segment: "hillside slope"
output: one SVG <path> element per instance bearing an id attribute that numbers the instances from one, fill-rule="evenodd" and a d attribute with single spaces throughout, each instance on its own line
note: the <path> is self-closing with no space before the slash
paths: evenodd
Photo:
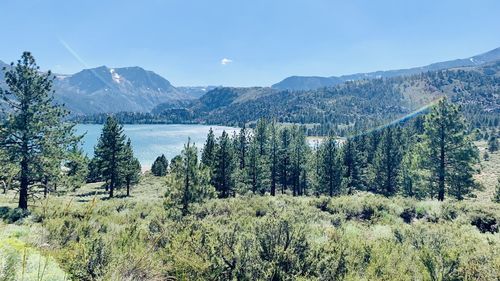
<path id="1" fill-rule="evenodd" d="M 500 117 L 500 61 L 477 67 L 466 67 L 440 71 L 429 72 L 411 76 L 353 81 L 348 82 L 332 87 L 306 91 L 291 91 L 268 88 L 218 88 L 210 91 L 188 108 L 199 122 L 234 124 L 253 121 L 261 117 L 276 118 L 282 122 L 315 123 L 328 124 L 333 128 L 360 126 L 356 129 L 371 127 L 387 120 L 393 120 L 406 115 L 444 96 L 465 106 L 466 112 L 485 114 L 492 118 Z"/>

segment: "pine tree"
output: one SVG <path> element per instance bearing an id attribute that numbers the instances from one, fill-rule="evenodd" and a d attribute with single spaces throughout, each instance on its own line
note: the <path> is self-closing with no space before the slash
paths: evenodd
<path id="1" fill-rule="evenodd" d="M 213 183 L 217 192 L 218 192 L 220 198 L 226 198 L 234 194 L 234 181 L 233 174 L 235 169 L 233 160 L 234 154 L 232 147 L 231 142 L 227 133 L 224 130 L 222 134 L 218 141 L 216 147 L 214 163 L 213 178 Z"/>
<path id="2" fill-rule="evenodd" d="M 373 168 L 375 176 L 375 191 L 386 196 L 393 196 L 397 191 L 399 186 L 400 176 L 400 166 L 402 158 L 402 154 L 400 150 L 400 145 L 395 131 L 398 130 L 388 126 L 384 131 L 381 139 L 375 154 L 372 168 Z"/>
<path id="3" fill-rule="evenodd" d="M 269 178 L 268 174 L 269 170 L 266 168 L 267 166 L 263 157 L 259 153 L 259 143 L 253 138 L 252 138 L 249 145 L 248 154 L 248 158 L 246 168 L 246 180 L 251 190 L 254 194 L 258 193 L 263 195 L 265 193 Z"/>
<path id="4" fill-rule="evenodd" d="M 212 129 L 211 127 L 208 134 L 206 142 L 203 149 L 201 159 L 201 163 L 207 167 L 213 169 L 214 165 L 215 158 L 216 144 L 215 136 Z"/>
<path id="5" fill-rule="evenodd" d="M 95 156 L 97 160 L 99 172 L 102 177 L 102 179 L 106 181 L 106 187 L 109 192 L 109 196 L 111 199 L 114 195 L 114 190 L 122 185 L 124 180 L 121 176 L 123 175 L 122 171 L 125 165 L 124 162 L 125 135 L 123 133 L 123 128 L 114 117 L 109 116 L 104 125 L 103 130 L 95 150 Z"/>
<path id="6" fill-rule="evenodd" d="M 130 190 L 131 186 L 137 184 L 139 181 L 141 173 L 141 166 L 139 161 L 135 156 L 134 158 L 133 149 L 129 138 L 123 150 L 123 170 L 122 170 L 126 188 L 126 196 L 130 196 Z"/>
<path id="7" fill-rule="evenodd" d="M 370 168 L 371 164 L 368 160 L 369 151 L 377 150 L 376 148 L 371 146 L 370 136 L 378 133 L 372 133 L 370 134 L 362 134 L 353 138 L 354 150 L 355 154 L 357 172 L 356 187 L 357 190 L 368 190 L 369 184 L 369 180 Z"/>
<path id="8" fill-rule="evenodd" d="M 167 174 L 168 166 L 168 161 L 164 154 L 161 154 L 163 155 L 157 157 L 153 163 L 152 167 L 151 168 L 151 172 L 154 176 L 161 177 L 166 175 Z"/>
<path id="9" fill-rule="evenodd" d="M 342 147 L 343 172 L 342 187 L 346 189 L 348 194 L 352 194 L 354 190 L 359 189 L 361 184 L 360 175 L 361 174 L 360 169 L 361 168 L 359 156 L 356 146 L 353 139 L 347 139 Z"/>
<path id="10" fill-rule="evenodd" d="M 254 136 L 254 140 L 258 143 L 259 151 L 259 155 L 262 156 L 267 156 L 268 154 L 268 124 L 266 120 L 262 118 L 258 120 L 256 126 Z"/>
<path id="11" fill-rule="evenodd" d="M 309 147 L 306 141 L 305 132 L 304 127 L 293 126 L 292 131 L 291 156 L 291 172 L 290 176 L 292 184 L 292 192 L 294 196 L 299 195 L 303 195 L 307 187 L 307 179 L 306 171 L 305 167 L 307 158 L 306 156 L 309 151 Z"/>
<path id="12" fill-rule="evenodd" d="M 99 159 L 96 157 L 92 157 L 94 158 L 91 158 L 88 164 L 88 173 L 86 178 L 86 182 L 89 183 L 95 183 L 103 181 L 103 179 L 99 165 Z M 95 148 L 94 146 L 94 150 L 95 152 Z"/>
<path id="13" fill-rule="evenodd" d="M 337 195 L 341 193 L 341 184 L 342 168 L 338 150 L 338 144 L 333 136 L 329 136 L 321 146 L 320 145 L 318 156 L 319 157 L 318 170 L 320 190 L 321 193 L 325 193 L 331 196 Z"/>
<path id="14" fill-rule="evenodd" d="M 291 136 L 290 129 L 286 127 L 283 127 L 280 134 L 280 138 L 281 142 L 280 141 L 279 158 L 279 169 L 278 167 L 281 188 L 283 193 L 287 190 L 290 182 L 291 168 Z"/>
<path id="15" fill-rule="evenodd" d="M 183 171 L 182 166 L 182 159 L 181 155 L 177 155 L 171 159 L 170 164 L 169 173 L 180 173 Z"/>
<path id="16" fill-rule="evenodd" d="M 11 161 L 19 167 L 19 200 L 18 207 L 24 210 L 28 209 L 28 198 L 30 194 L 30 187 L 37 183 L 41 183 L 59 172 L 69 148 L 80 139 L 74 136 L 74 125 L 64 121 L 69 113 L 60 106 L 55 104 L 52 86 L 54 77 L 50 71 L 42 74 L 32 55 L 28 52 L 24 52 L 16 65 L 11 64 L 12 68 L 5 72 L 5 82 L 8 89 L 0 89 L 0 98 L 7 109 L 7 116 L 0 128 L 0 146 L 6 153 Z"/>
<path id="17" fill-rule="evenodd" d="M 85 182 L 89 172 L 88 167 L 89 163 L 89 159 L 84 153 L 82 149 L 75 144 L 70 150 L 69 153 L 68 160 L 65 164 L 66 170 L 67 168 L 66 175 L 66 180 L 71 184 L 67 184 L 75 189 L 81 187 Z"/>
<path id="18" fill-rule="evenodd" d="M 413 146 L 408 147 L 402 158 L 401 167 L 401 191 L 403 196 L 411 197 L 415 197 L 419 199 L 426 197 L 428 195 L 428 191 L 423 188 L 426 184 L 424 181 L 425 177 L 424 171 L 421 166 L 422 162 L 423 162 L 421 158 L 423 155 L 419 152 L 424 149 L 421 144 L 414 143 Z"/>
<path id="19" fill-rule="evenodd" d="M 238 153 L 239 167 L 242 171 L 246 166 L 246 161 L 248 146 L 248 138 L 247 131 L 245 127 L 245 125 L 244 124 L 240 131 L 238 137 Z"/>
<path id="20" fill-rule="evenodd" d="M 471 190 L 473 181 L 472 177 L 474 172 L 473 164 L 477 161 L 477 152 L 473 145 L 470 141 L 466 134 L 465 122 L 461 116 L 458 107 L 448 103 L 446 99 L 443 99 L 433 108 L 431 113 L 426 117 L 425 125 L 424 139 L 426 147 L 427 160 L 425 164 L 431 173 L 430 182 L 431 186 L 436 190 L 438 200 L 443 201 L 445 197 L 446 189 L 454 196 L 461 200 Z"/>
<path id="21" fill-rule="evenodd" d="M 188 140 L 188 141 L 179 157 L 174 157 L 171 162 L 171 171 L 167 178 L 167 181 L 169 189 L 166 195 L 165 207 L 172 208 L 180 210 L 181 214 L 184 216 L 188 214 L 190 210 L 190 204 L 202 202 L 206 199 L 213 197 L 215 191 L 209 183 L 209 175 L 205 166 L 199 166 L 196 146 Z"/>
<path id="22" fill-rule="evenodd" d="M 473 177 L 476 170 L 473 166 L 474 164 L 478 163 L 479 154 L 477 149 L 472 142 L 465 140 L 461 147 L 457 149 L 453 152 L 454 157 L 453 160 L 453 164 L 449 166 L 448 178 L 449 182 L 448 193 L 457 199 L 462 200 L 474 190 L 479 188 L 479 186 Z"/>

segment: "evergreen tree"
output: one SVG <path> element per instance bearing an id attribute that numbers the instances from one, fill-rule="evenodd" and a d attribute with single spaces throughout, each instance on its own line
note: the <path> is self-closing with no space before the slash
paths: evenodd
<path id="1" fill-rule="evenodd" d="M 476 150 L 466 134 L 465 122 L 461 116 L 458 107 L 448 103 L 446 99 L 443 99 L 433 108 L 431 112 L 426 118 L 424 126 L 425 126 L 424 139 L 426 147 L 426 161 L 425 165 L 429 170 L 431 174 L 430 181 L 432 188 L 436 190 L 437 196 L 440 201 L 444 200 L 446 189 L 452 195 L 460 199 L 469 192 L 472 187 L 474 170 L 473 165 L 477 159 L 477 154 Z"/>
<path id="2" fill-rule="evenodd" d="M 137 184 L 139 181 L 141 173 L 141 166 L 139 160 L 134 156 L 130 138 L 128 140 L 123 151 L 123 162 L 124 160 L 123 175 L 124 179 L 126 188 L 126 196 L 130 196 L 130 190 L 131 186 Z"/>
<path id="3" fill-rule="evenodd" d="M 309 152 L 309 147 L 306 141 L 305 132 L 304 127 L 294 126 L 292 130 L 293 134 L 291 135 L 293 136 L 291 146 L 292 155 L 291 160 L 291 169 L 292 191 L 294 196 L 298 195 L 302 195 L 305 193 L 307 186 L 307 177 L 306 170 L 305 166 L 307 162 L 307 158 L 306 156 Z"/>
<path id="4" fill-rule="evenodd" d="M 280 138 L 281 142 L 280 141 L 279 158 L 279 167 L 278 172 L 279 170 L 280 183 L 283 194 L 286 191 L 290 182 L 291 168 L 291 136 L 290 129 L 286 127 L 283 127 L 280 134 Z"/>
<path id="5" fill-rule="evenodd" d="M 370 136 L 378 135 L 378 132 L 374 132 L 362 134 L 352 138 L 354 146 L 353 152 L 357 153 L 355 156 L 357 173 L 356 186 L 355 188 L 358 190 L 369 190 L 369 181 L 370 171 L 372 163 L 368 162 L 369 158 L 370 151 L 376 151 L 376 147 L 371 146 Z M 375 158 L 374 153 L 371 157 L 371 162 Z"/>
<path id="6" fill-rule="evenodd" d="M 247 165 L 245 169 L 246 173 L 247 182 L 250 186 L 251 191 L 255 194 L 257 193 L 261 194 L 265 193 L 269 178 L 268 174 L 269 170 L 265 168 L 267 167 L 264 158 L 259 153 L 259 143 L 252 137 L 248 151 L 248 158 Z"/>
<path id="7" fill-rule="evenodd" d="M 99 182 L 103 180 L 100 169 L 99 164 L 99 159 L 96 157 L 94 157 L 89 161 L 88 166 L 88 173 L 86 178 L 86 182 L 89 183 L 94 183 Z"/>
<path id="8" fill-rule="evenodd" d="M 244 124 L 240 131 L 238 137 L 238 147 L 237 152 L 238 150 L 239 169 L 243 170 L 244 169 L 246 165 L 246 161 L 248 146 L 248 140 L 247 131 L 245 127 L 245 125 Z"/>
<path id="9" fill-rule="evenodd" d="M 411 197 L 415 197 L 419 199 L 423 198 L 428 195 L 428 191 L 422 187 L 426 186 L 424 180 L 425 176 L 423 169 L 421 167 L 421 163 L 423 162 L 421 158 L 423 155 L 419 152 L 423 150 L 423 145 L 415 143 L 412 147 L 408 147 L 402 158 L 401 167 L 401 191 L 403 196 Z"/>
<path id="10" fill-rule="evenodd" d="M 180 157 L 172 159 L 171 164 L 171 171 L 167 178 L 167 181 L 169 189 L 166 195 L 166 199 L 165 206 L 168 208 L 174 208 L 180 210 L 181 214 L 184 216 L 188 214 L 192 203 L 198 203 L 203 201 L 207 198 L 213 197 L 214 192 L 213 188 L 209 183 L 209 175 L 205 166 L 198 164 L 198 153 L 196 147 L 190 143 L 189 139 L 186 145 L 185 145 Z"/>
<path id="11" fill-rule="evenodd" d="M 224 130 L 217 143 L 215 154 L 215 158 L 213 180 L 214 186 L 219 195 L 220 198 L 226 198 L 234 194 L 234 181 L 233 174 L 235 169 L 233 160 L 234 154 L 232 147 L 231 142 L 227 133 Z"/>
<path id="12" fill-rule="evenodd" d="M 212 128 L 210 128 L 205 145 L 203 149 L 201 159 L 201 163 L 207 167 L 213 169 L 214 165 L 216 148 L 216 143 L 215 136 L 213 132 Z"/>
<path id="13" fill-rule="evenodd" d="M 382 137 L 375 154 L 373 164 L 373 168 L 375 176 L 375 191 L 386 196 L 392 196 L 397 192 L 400 179 L 400 167 L 402 156 L 400 144 L 398 141 L 397 133 L 397 129 L 391 127 L 387 127 L 382 134 Z"/>
<path id="14" fill-rule="evenodd" d="M 153 163 L 152 167 L 151 168 L 151 172 L 154 176 L 161 177 L 166 175 L 167 174 L 168 166 L 168 161 L 164 154 L 161 154 L 163 155 L 157 157 Z"/>
<path id="15" fill-rule="evenodd" d="M 268 124 L 266 120 L 262 118 L 257 121 L 257 122 L 254 134 L 254 140 L 258 143 L 259 153 L 260 156 L 267 156 L 268 154 Z"/>
<path id="16" fill-rule="evenodd" d="M 341 183 L 342 169 L 341 162 L 339 158 L 338 146 L 336 141 L 333 136 L 329 136 L 321 146 L 320 146 L 318 154 L 319 161 L 318 166 L 319 183 L 320 187 L 320 192 L 328 194 L 331 196 L 337 195 L 341 193 Z"/>
<path id="17" fill-rule="evenodd" d="M 124 180 L 122 177 L 124 167 L 126 166 L 124 154 L 125 142 L 125 136 L 123 133 L 123 128 L 114 117 L 109 116 L 104 125 L 103 130 L 95 150 L 95 156 L 97 159 L 98 167 L 102 179 L 106 181 L 106 189 L 109 190 L 109 196 L 111 199 L 114 195 L 114 190 L 122 185 Z"/>
<path id="18" fill-rule="evenodd" d="M 355 144 L 353 139 L 347 139 L 342 147 L 342 160 L 344 168 L 343 171 L 344 172 L 342 182 L 342 187 L 346 190 L 348 194 L 352 194 L 354 190 L 358 189 L 361 184 L 360 175 L 360 161 L 358 152 Z"/>
<path id="19" fill-rule="evenodd" d="M 65 164 L 66 170 L 67 168 L 66 175 L 66 179 L 69 183 L 68 185 L 73 187 L 74 189 L 82 186 L 85 182 L 89 172 L 88 168 L 89 164 L 89 159 L 84 153 L 82 149 L 75 144 L 70 150 L 69 153 L 68 160 Z"/>
<path id="20" fill-rule="evenodd" d="M 180 173 L 183 171 L 182 166 L 182 159 L 181 155 L 177 155 L 171 159 L 170 164 L 169 173 Z"/>
<path id="21" fill-rule="evenodd" d="M 479 186 L 473 177 L 473 175 L 476 171 L 473 165 L 478 163 L 479 153 L 477 149 L 472 142 L 469 141 L 467 136 L 465 136 L 466 140 L 462 143 L 460 148 L 457 148 L 453 153 L 454 157 L 452 161 L 452 165 L 449 166 L 448 179 L 449 180 L 448 193 L 457 199 L 462 200 L 474 190 L 479 188 Z"/>
<path id="22" fill-rule="evenodd" d="M 61 172 L 60 169 L 70 147 L 79 140 L 74 135 L 74 125 L 64 121 L 69 112 L 54 103 L 52 86 L 54 77 L 50 71 L 42 74 L 32 55 L 28 52 L 24 52 L 16 65 L 11 64 L 12 68 L 5 71 L 5 83 L 9 89 L 0 89 L 0 98 L 3 102 L 3 106 L 7 108 L 6 118 L 0 126 L 0 146 L 6 153 L 10 161 L 19 167 L 19 200 L 18 207 L 24 210 L 28 209 L 28 198 L 30 194 L 30 187 L 47 179 Z"/>

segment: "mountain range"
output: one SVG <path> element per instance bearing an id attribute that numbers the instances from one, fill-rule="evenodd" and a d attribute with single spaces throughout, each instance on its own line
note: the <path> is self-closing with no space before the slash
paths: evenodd
<path id="1" fill-rule="evenodd" d="M 113 112 L 128 111 L 133 112 L 150 112 L 156 105 L 173 101 L 194 99 L 193 97 L 176 89 L 168 80 L 153 72 L 138 67 L 111 68 L 103 66 L 92 69 L 86 69 L 72 75 L 61 75 L 57 76 L 54 85 L 56 97 L 70 109 L 75 114 L 88 114 L 106 112 L 108 113 Z"/>
<path id="2" fill-rule="evenodd" d="M 412 75 L 429 71 L 433 71 L 459 67 L 476 66 L 486 63 L 495 61 L 500 59 L 500 47 L 479 55 L 463 59 L 459 59 L 435 63 L 426 66 L 403 69 L 371 72 L 367 73 L 360 73 L 348 75 L 326 77 L 314 76 L 294 76 L 288 77 L 272 86 L 272 88 L 284 90 L 308 90 L 334 86 L 342 83 L 348 81 L 378 78 L 386 78 L 391 77 Z"/>
<path id="3" fill-rule="evenodd" d="M 85 115 L 99 113 L 134 112 L 144 113 L 149 112 L 160 104 L 171 104 L 175 106 L 198 98 L 216 86 L 200 87 L 174 87 L 168 80 L 157 74 L 139 67 L 110 68 L 104 65 L 96 68 L 86 69 L 71 75 L 57 74 L 53 85 L 56 101 L 63 104 L 75 115 Z M 5 86 L 3 67 L 11 67 L 0 60 L 0 86 Z"/>
<path id="4" fill-rule="evenodd" d="M 283 90 L 267 87 L 239 88 L 235 87 L 217 88 L 186 106 L 184 116 L 193 116 L 192 121 L 213 124 L 239 125 L 255 121 L 260 118 L 276 118 L 279 122 L 305 124 L 314 129 L 313 134 L 326 134 L 333 132 L 339 135 L 354 131 L 361 131 L 414 115 L 442 97 L 446 97 L 455 103 L 461 105 L 468 121 L 475 126 L 500 123 L 500 60 L 494 62 L 473 66 L 450 68 L 445 70 L 429 71 L 412 75 L 375 79 L 368 79 L 348 81 L 334 86 L 317 89 L 298 91 Z M 171 116 L 167 108 L 163 113 L 164 116 Z M 179 114 L 177 109 L 174 114 Z"/>
<path id="5" fill-rule="evenodd" d="M 488 52 L 468 58 L 441 62 L 414 68 L 353 74 L 336 77 L 317 77 L 295 76 L 289 77 L 271 87 L 233 88 L 210 86 L 174 87 L 168 80 L 157 74 L 139 67 L 132 67 L 112 68 L 105 66 L 90 69 L 86 69 L 71 75 L 56 75 L 54 86 L 57 101 L 64 104 L 75 115 L 90 115 L 106 113 L 126 112 L 147 113 L 159 114 L 173 110 L 184 109 L 191 111 L 187 116 L 197 116 L 198 121 L 221 122 L 232 121 L 221 115 L 233 116 L 239 109 L 242 113 L 252 108 L 252 113 L 234 116 L 233 121 L 260 114 L 268 111 L 268 104 L 276 105 L 275 112 L 281 112 L 285 118 L 290 112 L 282 112 L 286 105 L 294 105 L 290 110 L 313 110 L 302 103 L 317 103 L 307 99 L 326 91 L 317 91 L 325 87 L 333 87 L 342 86 L 336 89 L 347 96 L 351 96 L 353 92 L 346 92 L 345 88 L 355 92 L 362 88 L 363 83 L 348 84 L 353 81 L 368 81 L 380 78 L 405 77 L 423 73 L 447 69 L 465 67 L 474 67 L 490 63 L 500 59 L 500 47 Z M 5 83 L 1 69 L 8 65 L 0 61 L 0 87 L 4 87 Z M 339 98 L 322 100 L 328 104 L 339 103 Z M 304 91 L 307 93 L 292 94 L 287 91 Z M 274 103 L 279 100 L 283 105 Z M 352 104 L 354 108 L 360 104 Z M 200 113 L 207 114 L 203 118 Z"/>

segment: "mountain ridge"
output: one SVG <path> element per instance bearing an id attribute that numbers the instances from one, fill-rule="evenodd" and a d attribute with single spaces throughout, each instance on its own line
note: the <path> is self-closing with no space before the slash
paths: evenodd
<path id="1" fill-rule="evenodd" d="M 309 90 L 327 87 L 334 86 L 347 81 L 354 80 L 370 79 L 386 77 L 405 76 L 431 71 L 447 69 L 452 68 L 472 66 L 478 66 L 482 64 L 495 61 L 500 59 L 500 47 L 488 51 L 468 58 L 451 60 L 433 63 L 428 65 L 403 69 L 387 70 L 378 71 L 363 73 L 357 73 L 346 75 L 325 77 L 319 76 L 290 76 L 277 83 L 273 84 L 271 87 L 276 89 L 285 90 Z"/>
<path id="2" fill-rule="evenodd" d="M 54 83 L 54 87 L 57 99 L 62 102 L 75 114 L 89 114 L 105 112 L 110 113 L 126 111 L 135 112 L 149 112 L 158 104 L 172 101 L 193 99 L 192 97 L 183 93 L 178 90 L 166 79 L 155 73 L 136 66 L 132 67 L 111 68 L 106 66 L 100 66 L 95 68 L 86 69 L 71 75 L 58 76 Z"/>

